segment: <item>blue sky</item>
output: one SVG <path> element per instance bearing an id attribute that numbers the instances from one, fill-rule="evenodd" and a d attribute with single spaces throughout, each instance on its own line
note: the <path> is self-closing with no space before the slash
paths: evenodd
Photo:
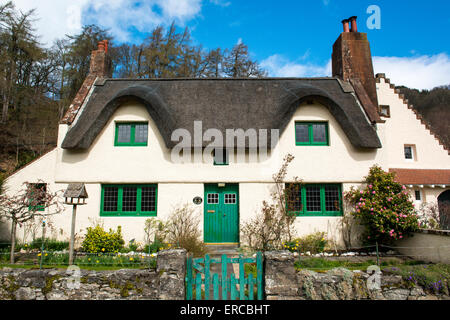
<path id="1" fill-rule="evenodd" d="M 329 76 L 332 45 L 342 31 L 341 20 L 354 15 L 358 16 L 358 31 L 368 33 L 374 59 L 375 72 L 384 72 L 394 83 L 422 89 L 450 83 L 450 0 L 398 0 L 394 1 L 382 0 L 308 0 L 147 0 L 14 0 L 18 7 L 25 9 L 36 7 L 43 41 L 49 43 L 55 38 L 79 31 L 82 25 L 94 23 L 109 29 L 119 42 L 139 43 L 157 25 L 167 26 L 174 20 L 179 28 L 189 27 L 194 42 L 208 48 L 230 48 L 241 40 L 249 46 L 252 57 L 261 63 L 271 76 Z M 366 11 L 371 4 L 380 7 L 381 29 L 369 30 L 366 23 L 370 16 Z"/>

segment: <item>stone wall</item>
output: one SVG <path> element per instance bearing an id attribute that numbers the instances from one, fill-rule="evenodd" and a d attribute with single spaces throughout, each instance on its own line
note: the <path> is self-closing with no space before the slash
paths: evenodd
<path id="1" fill-rule="evenodd" d="M 0 271 L 0 300 L 181 300 L 185 299 L 185 289 L 184 282 L 186 265 L 186 250 L 172 250 L 170 251 L 163 251 L 158 254 L 157 270 L 126 270 L 110 271 L 91 271 L 81 270 L 81 274 L 76 276 L 64 269 L 30 270 L 5 268 Z M 79 281 L 79 287 L 74 286 L 74 275 Z"/>
<path id="2" fill-rule="evenodd" d="M 400 254 L 413 257 L 418 260 L 435 263 L 441 263 L 450 264 L 450 231 L 438 230 L 420 230 L 417 232 L 413 233 L 410 237 L 397 241 L 395 245 Z"/>
<path id="3" fill-rule="evenodd" d="M 379 282 L 380 286 L 376 289 L 370 289 L 369 278 L 373 279 L 370 274 L 360 271 L 356 272 L 341 268 L 336 268 L 325 273 L 321 273 L 308 270 L 302 270 L 297 272 L 294 267 L 294 258 L 293 254 L 287 251 L 281 252 L 269 252 L 265 253 L 265 287 L 267 300 L 446 300 L 450 299 L 449 294 L 439 296 L 426 293 L 424 289 L 418 286 L 411 288 L 404 282 L 401 276 L 397 275 L 382 273 L 379 276 Z"/>

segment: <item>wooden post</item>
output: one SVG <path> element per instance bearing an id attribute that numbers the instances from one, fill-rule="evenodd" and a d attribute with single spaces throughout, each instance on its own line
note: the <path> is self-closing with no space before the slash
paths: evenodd
<path id="1" fill-rule="evenodd" d="M 71 228 L 71 235 L 69 247 L 69 265 L 73 265 L 74 259 L 74 246 L 75 234 L 75 230 L 76 214 L 77 206 L 75 203 L 73 206 L 73 210 Z"/>
<path id="2" fill-rule="evenodd" d="M 380 266 L 379 259 L 379 253 L 378 242 L 376 242 L 376 252 L 377 262 L 377 266 Z"/>

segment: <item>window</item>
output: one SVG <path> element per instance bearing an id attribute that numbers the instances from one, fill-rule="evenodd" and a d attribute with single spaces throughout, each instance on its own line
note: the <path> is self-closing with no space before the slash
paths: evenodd
<path id="1" fill-rule="evenodd" d="M 389 118 L 390 116 L 390 106 L 388 105 L 380 105 L 379 110 L 379 112 L 380 116 Z"/>
<path id="2" fill-rule="evenodd" d="M 148 123 L 117 123 L 116 127 L 115 146 L 141 146 L 143 147 L 148 145 Z"/>
<path id="3" fill-rule="evenodd" d="M 229 153 L 227 149 L 225 148 L 216 148 L 218 149 L 214 149 L 214 165 L 219 166 L 224 166 L 229 165 Z"/>
<path id="4" fill-rule="evenodd" d="M 211 193 L 213 194 L 208 194 L 207 197 L 207 204 L 219 204 L 219 194 L 215 193 Z"/>
<path id="5" fill-rule="evenodd" d="M 404 148 L 404 154 L 405 160 L 411 161 L 415 161 L 415 146 L 413 145 L 405 145 Z"/>
<path id="6" fill-rule="evenodd" d="M 102 185 L 101 216 L 157 216 L 157 185 Z"/>
<path id="7" fill-rule="evenodd" d="M 292 184 L 286 184 L 287 198 L 287 203 L 288 211 L 299 216 L 342 216 L 342 197 L 340 185 L 330 184 L 308 184 L 304 185 Z"/>
<path id="8" fill-rule="evenodd" d="M 29 202 L 30 204 L 29 209 L 35 211 L 41 212 L 45 211 L 45 199 L 41 199 L 47 191 L 47 184 L 43 183 L 39 183 L 37 184 L 29 184 L 29 195 L 30 197 Z"/>
<path id="9" fill-rule="evenodd" d="M 422 200 L 421 195 L 421 194 L 420 190 L 415 190 L 415 199 L 416 201 L 420 201 Z"/>
<path id="10" fill-rule="evenodd" d="M 225 194 L 224 196 L 225 204 L 236 204 L 237 202 L 237 195 L 235 194 Z"/>
<path id="11" fill-rule="evenodd" d="M 322 122 L 315 122 L 311 123 L 305 122 L 296 122 L 295 126 L 296 134 L 296 145 L 299 146 L 309 145 L 316 146 L 325 146 L 329 145 L 328 123 Z"/>

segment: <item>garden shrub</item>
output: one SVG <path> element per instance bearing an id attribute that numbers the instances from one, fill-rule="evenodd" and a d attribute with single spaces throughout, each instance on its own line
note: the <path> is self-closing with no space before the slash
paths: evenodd
<path id="1" fill-rule="evenodd" d="M 187 204 L 175 209 L 170 215 L 167 223 L 168 233 L 167 235 L 169 242 L 175 246 L 183 248 L 197 257 L 203 256 L 207 253 L 207 249 L 201 238 L 201 232 L 199 228 L 201 224 L 201 220 L 199 215 L 195 213 L 195 210 Z"/>
<path id="2" fill-rule="evenodd" d="M 365 226 L 364 243 L 390 243 L 394 240 L 400 239 L 417 230 L 419 223 L 410 194 L 406 191 L 406 187 L 394 181 L 395 175 L 391 173 L 384 172 L 379 166 L 375 166 L 370 169 L 369 175 L 365 178 L 366 187 L 360 190 L 352 188 L 349 192 L 345 193 L 346 200 L 353 205 L 354 211 L 351 213 Z"/>
<path id="3" fill-rule="evenodd" d="M 316 233 L 305 236 L 285 243 L 284 246 L 286 249 L 292 252 L 299 252 L 304 253 L 309 252 L 313 254 L 324 252 L 325 248 L 328 244 L 328 240 L 326 238 L 326 234 L 323 232 L 316 232 Z"/>
<path id="4" fill-rule="evenodd" d="M 294 160 L 294 156 L 289 154 L 283 159 L 283 163 L 279 171 L 273 175 L 274 187 L 270 197 L 270 201 L 263 201 L 261 211 L 256 214 L 254 218 L 244 221 L 241 226 L 241 239 L 248 244 L 249 248 L 256 251 L 260 251 L 279 250 L 283 248 L 283 243 L 290 241 L 295 233 L 295 227 L 296 215 L 289 211 L 288 198 L 295 187 L 300 185 L 301 181 L 297 177 L 293 177 L 294 183 L 286 184 L 286 177 L 288 170 L 289 164 Z"/>
<path id="5" fill-rule="evenodd" d="M 87 233 L 84 240 L 82 244 L 82 248 L 85 252 L 92 253 L 110 253 L 117 252 L 124 247 L 124 241 L 121 232 L 121 226 L 118 226 L 117 231 L 110 229 L 107 233 L 102 226 L 98 224 L 97 226 L 87 228 Z"/>

